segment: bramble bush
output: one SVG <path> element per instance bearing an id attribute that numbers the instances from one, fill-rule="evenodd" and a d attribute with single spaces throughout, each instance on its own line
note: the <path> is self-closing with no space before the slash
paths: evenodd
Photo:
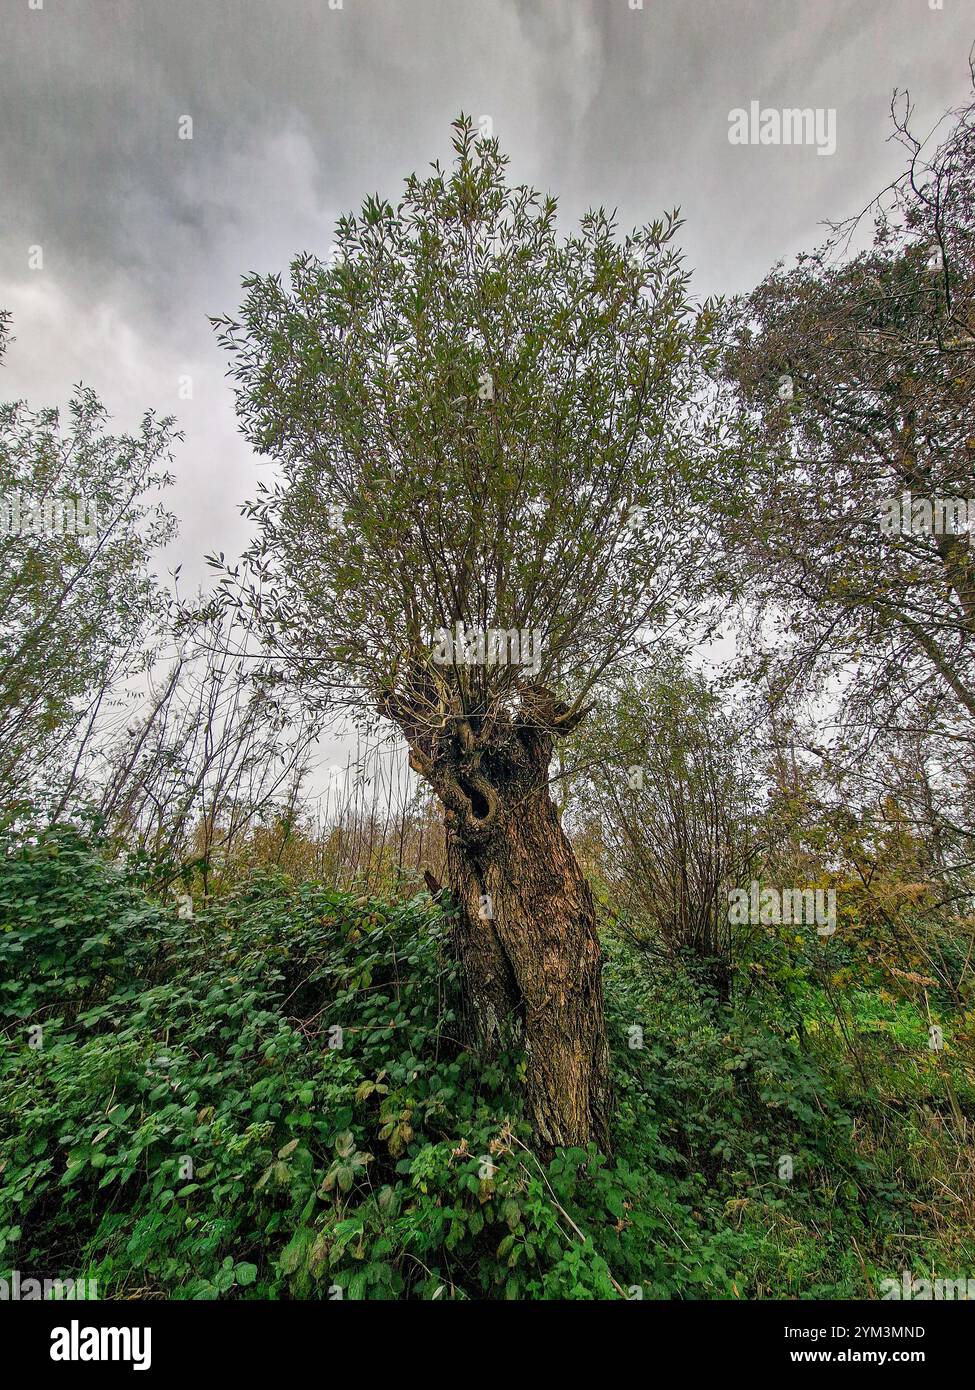
<path id="1" fill-rule="evenodd" d="M 14 1270 L 96 1279 L 101 1297 L 604 1299 L 644 1297 L 864 1296 L 874 1281 L 927 1256 L 943 1233 L 918 1241 L 901 1150 L 862 1143 L 863 1115 L 841 1100 L 836 1059 L 806 1046 L 787 1015 L 752 993 L 736 1008 L 721 1007 L 687 965 L 653 966 L 621 938 L 607 936 L 606 992 L 616 1095 L 614 1154 L 570 1148 L 546 1159 L 534 1149 L 520 1106 L 527 1058 L 509 1054 L 486 1066 L 466 1051 L 458 1035 L 457 977 L 449 948 L 450 911 L 425 896 L 392 903 L 257 871 L 188 917 L 147 890 L 146 865 L 109 863 L 96 836 L 64 825 L 29 834 L 8 832 L 0 862 L 0 1275 Z"/>

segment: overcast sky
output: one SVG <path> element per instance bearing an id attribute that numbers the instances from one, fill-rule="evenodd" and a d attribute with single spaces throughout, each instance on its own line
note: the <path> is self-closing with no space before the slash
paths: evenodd
<path id="1" fill-rule="evenodd" d="M 909 86 L 921 126 L 966 96 L 966 56 L 975 33 L 973 0 L 849 0 L 648 0 L 548 0 L 345 0 L 335 10 L 322 0 L 0 0 L 0 305 L 13 311 L 15 341 L 0 377 L 0 396 L 58 405 L 79 379 L 97 389 L 120 431 L 134 429 L 145 407 L 176 414 L 187 437 L 175 460 L 178 488 L 169 496 L 182 528 L 172 554 L 193 582 L 202 578 L 204 551 L 239 552 L 246 534 L 236 506 L 251 493 L 260 466 L 236 433 L 223 360 L 206 317 L 236 310 L 242 274 L 284 269 L 299 250 L 328 253 L 335 218 L 375 191 L 395 200 L 405 175 L 449 154 L 449 123 L 461 110 L 490 119 L 511 159 L 511 176 L 559 195 L 564 229 L 590 204 L 616 208 L 626 230 L 679 203 L 687 220 L 683 240 L 699 294 L 748 288 L 778 259 L 817 242 L 821 221 L 859 209 L 898 167 L 897 150 L 887 142 L 891 89 Z M 836 153 L 824 157 L 813 147 L 732 146 L 728 113 L 755 100 L 765 107 L 836 108 Z M 43 269 L 28 269 L 31 246 L 43 247 Z M 180 378 L 192 377 L 193 400 L 178 399 Z M 192 117 L 192 140 L 178 138 L 184 116 Z"/>

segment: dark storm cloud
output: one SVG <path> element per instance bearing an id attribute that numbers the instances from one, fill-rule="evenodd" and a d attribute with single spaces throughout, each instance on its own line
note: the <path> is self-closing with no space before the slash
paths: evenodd
<path id="1" fill-rule="evenodd" d="M 4 0 L 0 41 L 0 305 L 14 309 L 16 342 L 3 377 L 3 395 L 26 394 L 39 403 L 63 398 L 69 383 L 83 377 L 104 396 L 122 428 L 131 428 L 146 405 L 177 413 L 188 437 L 177 458 L 182 557 L 195 575 L 204 549 L 234 550 L 244 534 L 234 504 L 253 489 L 254 463 L 235 432 L 229 393 L 206 316 L 235 309 L 242 273 L 283 269 L 299 249 L 327 252 L 334 219 L 374 190 L 395 198 L 407 173 L 449 153 L 449 121 L 460 110 L 489 115 L 512 160 L 512 176 L 560 194 L 564 226 L 592 203 L 618 209 L 627 228 L 679 203 L 688 221 L 683 239 L 701 292 L 743 289 L 776 259 L 816 240 L 818 222 L 859 208 L 896 168 L 896 152 L 885 142 L 890 89 L 909 85 L 926 120 L 965 94 L 972 7 L 950 0 L 938 12 L 924 0 L 768 0 L 646 0 L 641 11 L 622 0 L 348 0 L 336 11 L 324 0 L 46 0 L 38 11 L 25 0 Z M 755 99 L 767 106 L 835 107 L 837 153 L 820 158 L 813 148 L 731 147 L 727 113 Z M 31 245 L 43 246 L 44 270 L 27 269 Z M 193 117 L 193 140 L 178 140 L 180 116 Z M 193 400 L 179 399 L 178 381 L 193 379 Z"/>

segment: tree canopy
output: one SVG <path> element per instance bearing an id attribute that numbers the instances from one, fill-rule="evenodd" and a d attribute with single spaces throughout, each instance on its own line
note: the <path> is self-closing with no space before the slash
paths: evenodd
<path id="1" fill-rule="evenodd" d="M 599 673 L 638 649 L 647 631 L 692 605 L 705 560 L 701 454 L 691 447 L 712 344 L 713 306 L 694 307 L 674 236 L 680 221 L 672 214 L 623 238 L 604 210 L 587 213 L 576 233 L 558 240 L 555 198 L 506 183 L 506 157 L 463 116 L 454 126 L 454 166 L 410 178 L 396 207 L 376 196 L 338 224 L 335 254 L 328 263 L 306 254 L 295 259 L 287 286 L 278 275 L 250 276 L 240 318 L 218 321 L 230 355 L 240 421 L 253 447 L 279 461 L 283 475 L 248 508 L 260 531 L 250 556 L 255 604 L 266 631 L 298 672 L 325 690 L 390 714 L 419 738 L 454 718 L 493 727 L 530 687 L 558 692 L 562 704 L 533 704 L 526 717 L 554 726 L 575 716 Z M 456 634 L 458 621 L 470 632 L 521 630 L 540 634 L 540 656 L 528 664 L 434 660 L 437 632 Z"/>

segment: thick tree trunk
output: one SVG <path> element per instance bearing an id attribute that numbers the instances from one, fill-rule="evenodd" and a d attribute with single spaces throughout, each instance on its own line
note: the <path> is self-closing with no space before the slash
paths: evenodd
<path id="1" fill-rule="evenodd" d="M 535 1134 L 548 1147 L 583 1144 L 591 1140 L 608 1151 L 609 1080 L 599 945 L 592 897 L 546 790 L 529 799 L 501 805 L 499 834 L 480 850 L 447 838 L 451 887 L 461 911 L 454 938 L 462 968 L 467 1027 L 474 1042 L 485 1055 L 510 1045 L 524 1047 L 528 1062 L 528 1106 Z"/>
<path id="2" fill-rule="evenodd" d="M 509 1046 L 524 1048 L 527 1058 L 528 1109 L 537 1138 L 546 1147 L 595 1143 L 608 1152 L 610 1094 L 599 945 L 591 893 L 562 827 L 548 790 L 546 763 L 508 787 L 495 787 L 498 797 L 490 833 L 481 840 L 453 832 L 448 812 L 448 863 L 451 889 L 461 911 L 454 939 L 461 964 L 467 1028 L 472 1041 L 486 1056 Z"/>
<path id="3" fill-rule="evenodd" d="M 428 672 L 420 671 L 407 695 L 389 691 L 379 708 L 398 723 L 409 741 L 411 766 L 427 779 L 444 807 L 450 887 L 460 911 L 453 938 L 461 966 L 466 1027 L 471 1043 L 486 1057 L 510 1047 L 524 1050 L 527 1061 L 527 1106 L 536 1137 L 544 1148 L 594 1143 L 609 1152 L 610 1087 L 599 946 L 592 895 L 564 832 L 547 784 L 554 738 L 569 731 L 585 712 L 570 711 L 542 686 L 521 686 L 519 707 L 513 713 L 499 705 L 478 716 L 443 711 L 442 688 Z"/>

